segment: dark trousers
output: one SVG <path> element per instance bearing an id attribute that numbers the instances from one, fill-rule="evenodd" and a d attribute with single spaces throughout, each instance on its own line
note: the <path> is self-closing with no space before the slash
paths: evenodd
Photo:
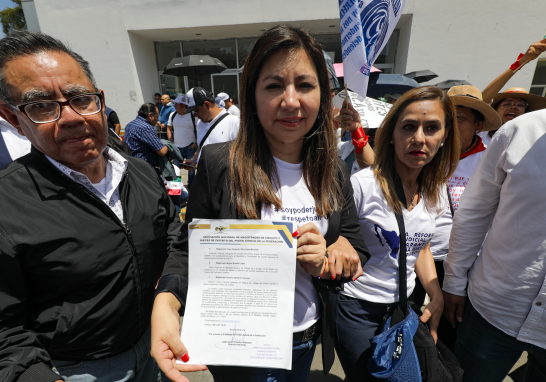
<path id="1" fill-rule="evenodd" d="M 370 339 L 375 336 L 379 328 L 383 323 L 384 316 L 399 304 L 396 303 L 392 304 L 374 303 L 345 296 L 340 294 L 332 293 L 332 298 L 334 301 L 334 318 L 335 322 L 334 335 L 335 348 L 339 359 L 343 369 L 350 382 L 371 381 L 376 381 L 377 379 L 368 373 L 367 364 L 372 355 L 370 344 Z"/>
<path id="2" fill-rule="evenodd" d="M 457 330 L 453 328 L 446 318 L 442 316 L 438 328 L 438 336 L 447 347 L 452 351 L 454 351 L 455 343 L 457 336 Z M 422 307 L 425 299 L 426 293 L 418 277 L 417 276 L 415 288 L 413 293 L 414 297 L 414 301 L 418 307 Z M 443 287 L 444 275 L 444 261 L 435 261 L 435 265 L 439 283 L 441 288 Z"/>
<path id="3" fill-rule="evenodd" d="M 208 366 L 209 370 L 213 376 L 215 382 L 300 382 L 304 382 L 308 380 L 309 374 L 315 351 L 318 333 L 316 337 L 307 341 L 293 340 L 292 359 L 292 370 L 249 367 L 215 366 Z"/>
<path id="4" fill-rule="evenodd" d="M 467 300 L 462 322 L 458 328 L 458 335 L 455 347 L 455 354 L 465 372 L 463 382 L 502 382 L 524 351 L 528 351 L 528 360 L 524 378 L 524 382 L 546 382 L 546 349 L 520 341 L 490 324 L 475 309 L 468 298 Z"/>

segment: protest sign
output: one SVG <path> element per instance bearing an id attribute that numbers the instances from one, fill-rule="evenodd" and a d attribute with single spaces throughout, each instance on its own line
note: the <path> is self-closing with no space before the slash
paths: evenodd
<path id="1" fill-rule="evenodd" d="M 378 128 L 389 111 L 392 105 L 369 97 L 365 98 L 354 92 L 348 91 L 350 102 L 353 107 L 360 115 L 363 126 L 365 127 L 367 122 L 368 127 L 373 129 Z M 341 108 L 344 100 L 346 99 L 345 90 L 342 90 L 333 100 L 333 105 L 336 107 Z"/>

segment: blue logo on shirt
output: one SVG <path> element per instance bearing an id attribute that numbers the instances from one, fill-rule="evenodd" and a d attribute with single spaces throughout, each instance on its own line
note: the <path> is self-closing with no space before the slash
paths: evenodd
<path id="1" fill-rule="evenodd" d="M 387 231 L 378 225 L 374 224 L 374 228 L 376 237 L 378 238 L 381 245 L 384 246 L 383 239 L 391 250 L 390 254 L 395 260 L 399 251 L 400 243 L 400 238 L 396 231 Z"/>

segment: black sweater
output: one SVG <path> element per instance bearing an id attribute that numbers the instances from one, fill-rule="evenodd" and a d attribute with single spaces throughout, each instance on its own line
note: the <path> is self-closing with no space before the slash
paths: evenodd
<path id="1" fill-rule="evenodd" d="M 184 260 L 185 256 L 177 243 L 181 224 L 163 185 L 153 168 L 142 160 L 125 156 L 129 163 L 126 175 L 120 185 L 120 194 L 127 225 L 123 224 L 109 207 L 84 187 L 73 181 L 53 166 L 42 153 L 33 148 L 31 153 L 13 162 L 0 172 L 0 381 L 52 381 L 60 378 L 51 371 L 51 360 L 93 360 L 115 355 L 127 350 L 142 337 L 149 326 L 155 286 L 168 252 Z"/>
<path id="2" fill-rule="evenodd" d="M 228 159 L 231 142 L 207 145 L 203 149 L 200 160 L 198 173 L 192 185 L 189 197 L 185 223 L 181 232 L 181 240 L 184 259 L 179 257 L 181 252 L 173 253 L 168 258 L 157 291 L 170 291 L 175 294 L 184 306 L 187 290 L 187 264 L 183 262 L 187 258 L 188 244 L 188 225 L 193 218 L 208 219 L 243 219 L 231 202 L 231 198 Z M 341 235 L 348 239 L 358 253 L 363 267 L 370 256 L 361 233 L 353 197 L 353 192 L 349 177 L 345 169 L 345 164 L 340 160 L 339 180 L 342 186 L 343 195 L 345 199 L 343 209 L 333 213 L 328 217 L 329 227 L 325 237 L 328 246 L 333 244 Z M 331 308 L 329 290 L 343 290 L 343 283 L 339 282 L 323 280 L 315 280 L 315 285 L 322 299 L 323 335 L 322 341 L 323 347 L 323 358 L 324 372 L 328 372 L 334 360 L 332 308 Z M 225 368 L 221 372 L 232 369 L 237 380 L 244 380 L 244 368 Z M 257 208 L 259 215 L 262 208 Z M 215 370 L 211 370 L 215 375 Z"/>

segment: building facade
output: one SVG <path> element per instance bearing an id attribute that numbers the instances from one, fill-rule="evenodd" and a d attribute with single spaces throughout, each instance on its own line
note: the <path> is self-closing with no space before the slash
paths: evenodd
<path id="1" fill-rule="evenodd" d="M 100 88 L 104 90 L 107 105 L 116 110 L 123 126 L 133 119 L 142 103 L 154 101 L 154 93 L 181 94 L 195 86 L 201 86 L 217 93 L 224 91 L 237 101 L 239 78 L 244 60 L 255 40 L 266 29 L 277 24 L 286 23 L 305 27 L 313 32 L 336 63 L 341 61 L 341 49 L 338 2 L 334 0 L 135 0 L 22 0 L 30 30 L 39 30 L 68 42 L 71 47 L 89 61 Z M 504 0 L 407 0 L 404 11 L 389 42 L 374 65 L 387 73 L 404 73 L 428 68 L 439 75 L 431 84 L 450 79 L 466 80 L 481 89 L 508 68 L 530 44 L 539 40 L 546 34 L 546 0 L 527 0 L 519 2 Z M 178 77 L 163 75 L 162 71 L 173 58 L 192 54 L 206 54 L 220 59 L 229 69 L 221 74 L 193 77 Z M 546 54 L 521 69 L 506 86 L 521 86 L 536 94 L 546 95 Z"/>

